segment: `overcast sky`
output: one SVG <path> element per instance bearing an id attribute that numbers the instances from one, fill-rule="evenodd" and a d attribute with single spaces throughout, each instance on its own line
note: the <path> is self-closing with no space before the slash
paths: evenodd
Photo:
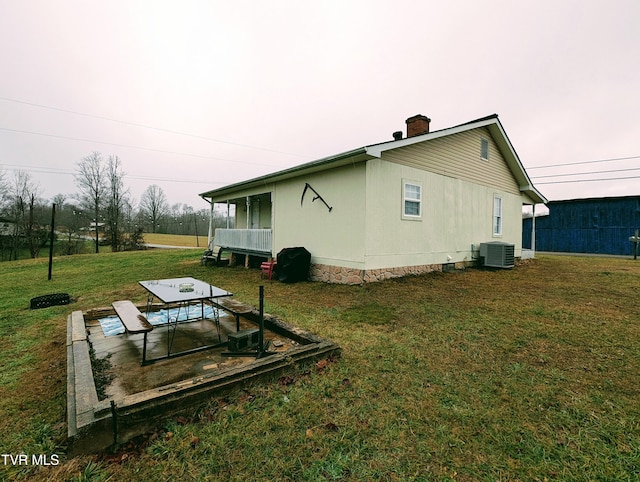
<path id="1" fill-rule="evenodd" d="M 640 8 L 638 0 L 436 1 L 423 0 L 307 1 L 134 1 L 0 0 L 0 166 L 10 176 L 15 169 L 27 170 L 40 185 L 43 198 L 78 192 L 72 176 L 79 160 L 95 151 L 120 157 L 132 195 L 137 199 L 149 184 L 160 185 L 171 203 L 186 203 L 197 208 L 207 207 L 197 194 L 221 186 L 392 138 L 392 132 L 405 129 L 405 119 L 418 113 L 430 116 L 433 131 L 497 113 L 521 160 L 537 188 L 550 200 L 599 196 L 640 195 Z M 577 182 L 568 181 L 605 178 L 618 180 Z M 559 174 L 581 174 L 576 176 L 542 177 Z"/>

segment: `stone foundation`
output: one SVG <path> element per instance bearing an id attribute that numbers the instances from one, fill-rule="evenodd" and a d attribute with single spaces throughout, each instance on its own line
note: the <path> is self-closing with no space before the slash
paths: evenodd
<path id="1" fill-rule="evenodd" d="M 439 264 L 422 265 L 365 270 L 327 265 L 317 264 L 312 264 L 310 270 L 310 280 L 317 281 L 340 284 L 360 284 L 411 275 L 418 275 L 435 271 L 443 271 L 443 265 Z M 464 269 L 465 262 L 455 264 L 455 269 Z"/>
<path id="2" fill-rule="evenodd" d="M 434 271 L 442 271 L 442 265 L 438 264 L 433 264 L 431 265 L 423 265 L 400 267 L 376 269 L 366 271 L 364 279 L 365 282 L 374 282 L 392 278 L 402 277 L 410 275 L 418 275 L 428 273 Z"/>
<path id="3" fill-rule="evenodd" d="M 310 271 L 310 279 L 313 281 L 317 281 L 340 284 L 363 284 L 364 270 L 329 265 L 317 264 L 311 264 Z"/>

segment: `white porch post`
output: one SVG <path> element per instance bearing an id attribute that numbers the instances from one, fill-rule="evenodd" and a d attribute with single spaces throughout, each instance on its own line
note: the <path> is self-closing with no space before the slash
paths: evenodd
<path id="1" fill-rule="evenodd" d="M 226 203 L 227 207 L 227 211 L 226 224 L 226 228 L 229 229 L 230 227 L 230 220 L 229 215 L 230 217 L 230 204 L 228 199 Z"/>
<path id="2" fill-rule="evenodd" d="M 251 204 L 251 200 L 249 196 L 247 196 L 246 199 L 246 229 L 248 230 L 250 227 Z M 245 254 L 245 268 L 249 268 L 250 255 L 249 257 L 248 253 L 246 256 Z"/>
<path id="3" fill-rule="evenodd" d="M 213 249 L 212 248 L 213 234 L 214 212 L 214 204 L 212 201 L 210 204 L 209 229 L 208 232 L 208 241 L 207 245 L 209 250 Z"/>
<path id="4" fill-rule="evenodd" d="M 531 248 L 533 252 L 534 258 L 535 256 L 536 247 L 535 232 L 535 221 L 536 223 L 535 210 L 536 206 L 534 202 L 532 209 L 532 222 L 531 243 Z"/>
<path id="5" fill-rule="evenodd" d="M 250 217 L 251 205 L 251 201 L 249 196 L 247 196 L 246 199 L 246 229 L 249 229 L 250 227 Z"/>

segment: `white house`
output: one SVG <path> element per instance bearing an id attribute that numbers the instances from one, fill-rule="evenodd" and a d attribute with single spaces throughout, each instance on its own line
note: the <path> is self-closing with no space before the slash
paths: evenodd
<path id="1" fill-rule="evenodd" d="M 235 207 L 235 229 L 217 229 L 209 243 L 233 252 L 265 257 L 275 257 L 282 248 L 305 247 L 311 254 L 311 279 L 344 283 L 359 283 L 441 269 L 444 265 L 473 263 L 477 258 L 480 243 L 496 241 L 514 244 L 515 257 L 522 257 L 522 206 L 548 202 L 532 184 L 496 114 L 445 129 L 429 132 L 430 119 L 420 114 L 407 119 L 407 135 L 395 131 L 392 141 L 370 145 L 200 194 L 211 205 L 212 213 L 216 202 Z"/>
<path id="2" fill-rule="evenodd" d="M 0 236 L 8 236 L 15 235 L 15 223 L 12 221 L 8 219 L 4 218 L 0 218 Z"/>

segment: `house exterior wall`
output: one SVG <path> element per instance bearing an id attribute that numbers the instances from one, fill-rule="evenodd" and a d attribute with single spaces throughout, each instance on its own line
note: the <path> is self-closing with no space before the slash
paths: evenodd
<path id="1" fill-rule="evenodd" d="M 0 236 L 9 236 L 15 234 L 15 225 L 12 221 L 4 220 L 0 219 Z"/>
<path id="2" fill-rule="evenodd" d="M 251 196 L 254 206 L 258 206 L 259 214 L 258 218 L 259 222 L 258 229 L 270 228 L 272 225 L 272 198 L 275 187 L 274 183 L 255 189 L 241 191 L 239 195 L 234 193 L 234 200 L 229 202 L 234 206 L 234 227 L 238 229 L 248 229 L 247 216 L 247 209 L 246 198 Z M 213 198 L 213 202 L 220 203 L 226 202 L 226 198 Z"/>
<path id="3" fill-rule="evenodd" d="M 272 224 L 272 205 L 270 199 L 266 199 L 261 202 L 260 206 L 259 229 L 265 229 L 270 228 Z"/>
<path id="4" fill-rule="evenodd" d="M 235 216 L 234 225 L 236 229 L 248 229 L 247 217 L 246 206 L 246 202 L 236 202 L 235 205 Z"/>
<path id="5" fill-rule="evenodd" d="M 271 206 L 272 208 L 271 197 L 271 193 L 266 193 L 251 198 L 251 212 L 249 218 L 247 216 L 247 212 L 246 201 L 241 209 L 244 227 L 249 227 L 253 229 L 266 229 L 271 227 L 272 221 Z M 247 219 L 249 219 L 250 226 L 247 226 Z M 236 207 L 236 216 L 238 212 Z"/>
<path id="6" fill-rule="evenodd" d="M 305 247 L 312 255 L 311 279 L 343 283 L 358 283 L 442 269 L 443 264 L 462 264 L 475 261 L 481 242 L 502 241 L 514 244 L 516 257 L 522 256 L 522 204 L 527 202 L 512 172 L 487 128 L 479 128 L 383 151 L 380 158 L 303 174 L 296 177 L 251 189 L 236 191 L 232 195 L 237 202 L 236 228 L 246 228 L 247 214 L 241 198 L 269 192 L 273 255 L 288 247 Z M 421 215 L 419 219 L 406 219 L 403 215 L 403 181 L 419 184 L 422 188 Z M 493 234 L 493 208 L 496 195 L 502 199 L 502 231 L 498 236 Z M 332 207 L 331 212 L 309 189 L 300 205 L 305 183 L 310 184 Z M 482 139 L 487 141 L 488 155 L 485 160 L 481 155 Z"/>
<path id="7" fill-rule="evenodd" d="M 342 283 L 358 283 L 442 269 L 442 265 L 452 263 L 463 264 L 475 261 L 481 242 L 504 241 L 515 245 L 516 256 L 521 256 L 522 242 L 522 197 L 517 183 L 487 129 L 482 128 L 385 152 L 380 159 L 374 159 L 356 166 L 327 171 L 277 185 L 274 221 L 274 254 L 283 248 L 302 245 L 312 253 L 311 279 Z M 422 186 L 422 217 L 418 220 L 403 219 L 403 181 L 414 182 Z M 493 236 L 493 210 L 494 196 L 502 197 L 502 235 Z M 320 201 L 310 203 L 314 193 L 308 192 L 301 209 L 300 198 L 305 182 L 311 184 L 334 208 L 331 213 Z M 481 138 L 488 140 L 489 159 L 480 159 Z"/>
<path id="8" fill-rule="evenodd" d="M 394 267 L 422 266 L 421 271 L 437 270 L 442 264 L 471 262 L 476 258 L 480 242 L 501 241 L 515 244 L 516 256 L 521 256 L 522 233 L 521 228 L 521 197 L 510 192 L 382 160 L 368 162 L 367 179 L 367 226 L 365 270 L 382 270 Z M 402 190 L 405 180 L 422 186 L 422 213 L 419 219 L 403 219 L 403 205 Z M 503 223 L 501 236 L 493 235 L 493 207 L 494 195 L 503 199 Z"/>
<path id="9" fill-rule="evenodd" d="M 320 172 L 281 182 L 276 185 L 273 201 L 273 250 L 276 255 L 282 248 L 295 247 L 304 247 L 312 254 L 312 264 L 319 265 L 341 266 L 360 270 L 364 268 L 365 204 L 365 164 L 359 164 Z M 301 197 L 306 183 L 310 184 L 332 208 L 331 212 L 320 200 L 313 201 L 315 194 L 308 189 L 301 206 Z"/>
<path id="10" fill-rule="evenodd" d="M 420 143 L 385 152 L 382 158 L 391 162 L 411 167 L 489 187 L 520 196 L 520 189 L 512 173 L 487 129 L 483 127 L 432 140 L 426 143 Z M 481 159 L 481 142 L 483 138 L 488 140 L 489 155 L 487 160 Z"/>

